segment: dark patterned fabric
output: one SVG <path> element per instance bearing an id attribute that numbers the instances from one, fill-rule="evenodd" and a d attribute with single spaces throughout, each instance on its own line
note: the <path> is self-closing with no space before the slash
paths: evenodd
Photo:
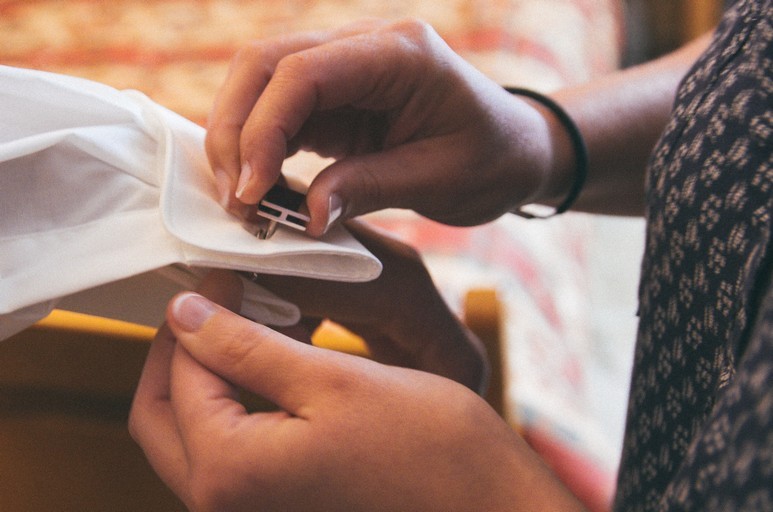
<path id="1" fill-rule="evenodd" d="M 773 115 L 771 107 L 773 83 L 772 0 L 737 0 L 726 13 L 711 46 L 680 85 L 671 121 L 649 161 L 647 235 L 640 288 L 640 323 L 631 386 L 628 417 L 615 506 L 618 511 L 692 511 L 773 510 L 773 293 L 770 282 L 773 253 L 771 242 Z"/>

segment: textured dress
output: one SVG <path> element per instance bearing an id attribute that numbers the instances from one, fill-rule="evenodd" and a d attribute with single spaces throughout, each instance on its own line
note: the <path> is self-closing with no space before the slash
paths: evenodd
<path id="1" fill-rule="evenodd" d="M 639 327 L 626 430 L 614 509 L 619 511 L 694 510 L 698 511 L 773 510 L 773 309 L 771 223 L 773 204 L 773 114 L 771 109 L 773 82 L 773 1 L 737 0 L 726 12 L 710 46 L 680 85 L 671 119 L 649 162 L 647 193 L 647 235 L 640 287 Z"/>

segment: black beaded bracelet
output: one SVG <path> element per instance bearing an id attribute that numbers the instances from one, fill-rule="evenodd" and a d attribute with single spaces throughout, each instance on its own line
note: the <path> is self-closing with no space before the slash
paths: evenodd
<path id="1" fill-rule="evenodd" d="M 579 129 L 575 123 L 562 107 L 550 98 L 533 90 L 516 87 L 504 87 L 506 91 L 512 94 L 528 97 L 547 107 L 557 118 L 565 128 L 572 144 L 575 154 L 576 161 L 575 172 L 575 179 L 564 201 L 557 206 L 554 211 L 546 215 L 540 215 L 524 211 L 520 207 L 512 212 L 522 217 L 530 219 L 539 218 L 548 218 L 566 212 L 571 207 L 578 197 L 585 183 L 589 165 L 587 148 Z"/>

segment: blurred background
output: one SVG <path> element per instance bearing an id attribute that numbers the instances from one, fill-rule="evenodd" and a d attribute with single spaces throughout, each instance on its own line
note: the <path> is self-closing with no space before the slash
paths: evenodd
<path id="1" fill-rule="evenodd" d="M 724 2 L 720 0 L 625 0 L 626 18 L 626 49 L 623 64 L 628 65 L 650 59 L 661 55 L 710 30 L 720 18 Z"/>
<path id="2" fill-rule="evenodd" d="M 109 83 L 119 88 L 138 88 L 163 104 L 199 122 L 204 122 L 214 93 L 226 72 L 227 63 L 236 48 L 254 38 L 269 36 L 288 31 L 336 26 L 367 16 L 394 18 L 410 15 L 429 20 L 455 49 L 491 72 L 497 72 L 515 59 L 542 61 L 543 68 L 520 68 L 510 73 L 542 73 L 551 77 L 528 77 L 525 81 L 537 81 L 554 86 L 587 78 L 618 65 L 629 65 L 655 57 L 709 29 L 721 13 L 721 0 L 450 0 L 442 5 L 424 1 L 338 0 L 307 1 L 247 0 L 153 0 L 144 2 L 128 0 L 0 0 L 0 34 L 3 38 L 0 60 L 3 64 L 37 68 L 77 75 Z M 554 75 L 557 69 L 562 74 L 560 82 Z"/>
<path id="3" fill-rule="evenodd" d="M 102 82 L 120 89 L 138 89 L 157 102 L 204 126 L 214 97 L 227 72 L 229 60 L 239 48 L 253 39 L 301 30 L 335 27 L 366 16 L 390 18 L 413 16 L 430 22 L 450 46 L 498 83 L 528 87 L 547 92 L 655 58 L 712 28 L 722 11 L 721 0 L 395 0 L 0 0 L 0 64 L 64 73 Z M 449 303 L 460 312 L 467 292 L 476 288 L 495 292 L 500 309 L 506 419 L 523 431 L 538 431 L 585 469 L 587 483 L 602 498 L 611 494 L 621 444 L 631 358 L 636 326 L 636 290 L 643 239 L 642 220 L 570 214 L 542 223 L 509 217 L 475 229 L 448 228 L 404 212 L 388 211 L 370 217 L 371 221 L 391 230 L 420 249 Z M 300 183 L 308 182 L 326 163 L 313 155 L 300 155 L 288 162 L 285 172 Z M 7 452 L 23 459 L 33 445 L 9 444 L 0 431 L 0 458 Z M 0 482 L 7 482 L 14 470 L 0 464 Z M 12 511 L 4 491 L 0 488 L 0 508 Z M 87 510 L 82 501 L 73 500 L 73 510 Z M 121 365 L 121 359 L 111 355 L 109 365 Z"/>

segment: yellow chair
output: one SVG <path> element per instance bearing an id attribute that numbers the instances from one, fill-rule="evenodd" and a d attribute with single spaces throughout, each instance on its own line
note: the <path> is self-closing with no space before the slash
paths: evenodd
<path id="1" fill-rule="evenodd" d="M 129 436 L 126 425 L 131 400 L 154 332 L 152 328 L 70 312 L 56 311 L 47 318 L 21 333 L 0 343 L 0 512 L 169 511 L 186 510 L 153 473 L 140 449 Z M 464 320 L 486 343 L 494 363 L 494 377 L 489 398 L 498 410 L 502 411 L 502 376 L 499 350 L 500 328 L 500 310 L 494 292 L 484 290 L 469 293 L 466 303 Z M 366 354 L 359 339 L 334 324 L 325 324 L 314 336 L 314 344 L 358 354 Z M 266 407 L 265 403 L 256 402 L 248 405 L 252 408 Z"/>
<path id="2" fill-rule="evenodd" d="M 0 343 L 0 510 L 9 512 L 36 511 L 172 511 L 185 509 L 153 473 L 140 449 L 129 436 L 126 425 L 130 404 L 153 334 L 153 329 L 84 315 L 56 311 L 49 317 L 23 332 Z"/>

